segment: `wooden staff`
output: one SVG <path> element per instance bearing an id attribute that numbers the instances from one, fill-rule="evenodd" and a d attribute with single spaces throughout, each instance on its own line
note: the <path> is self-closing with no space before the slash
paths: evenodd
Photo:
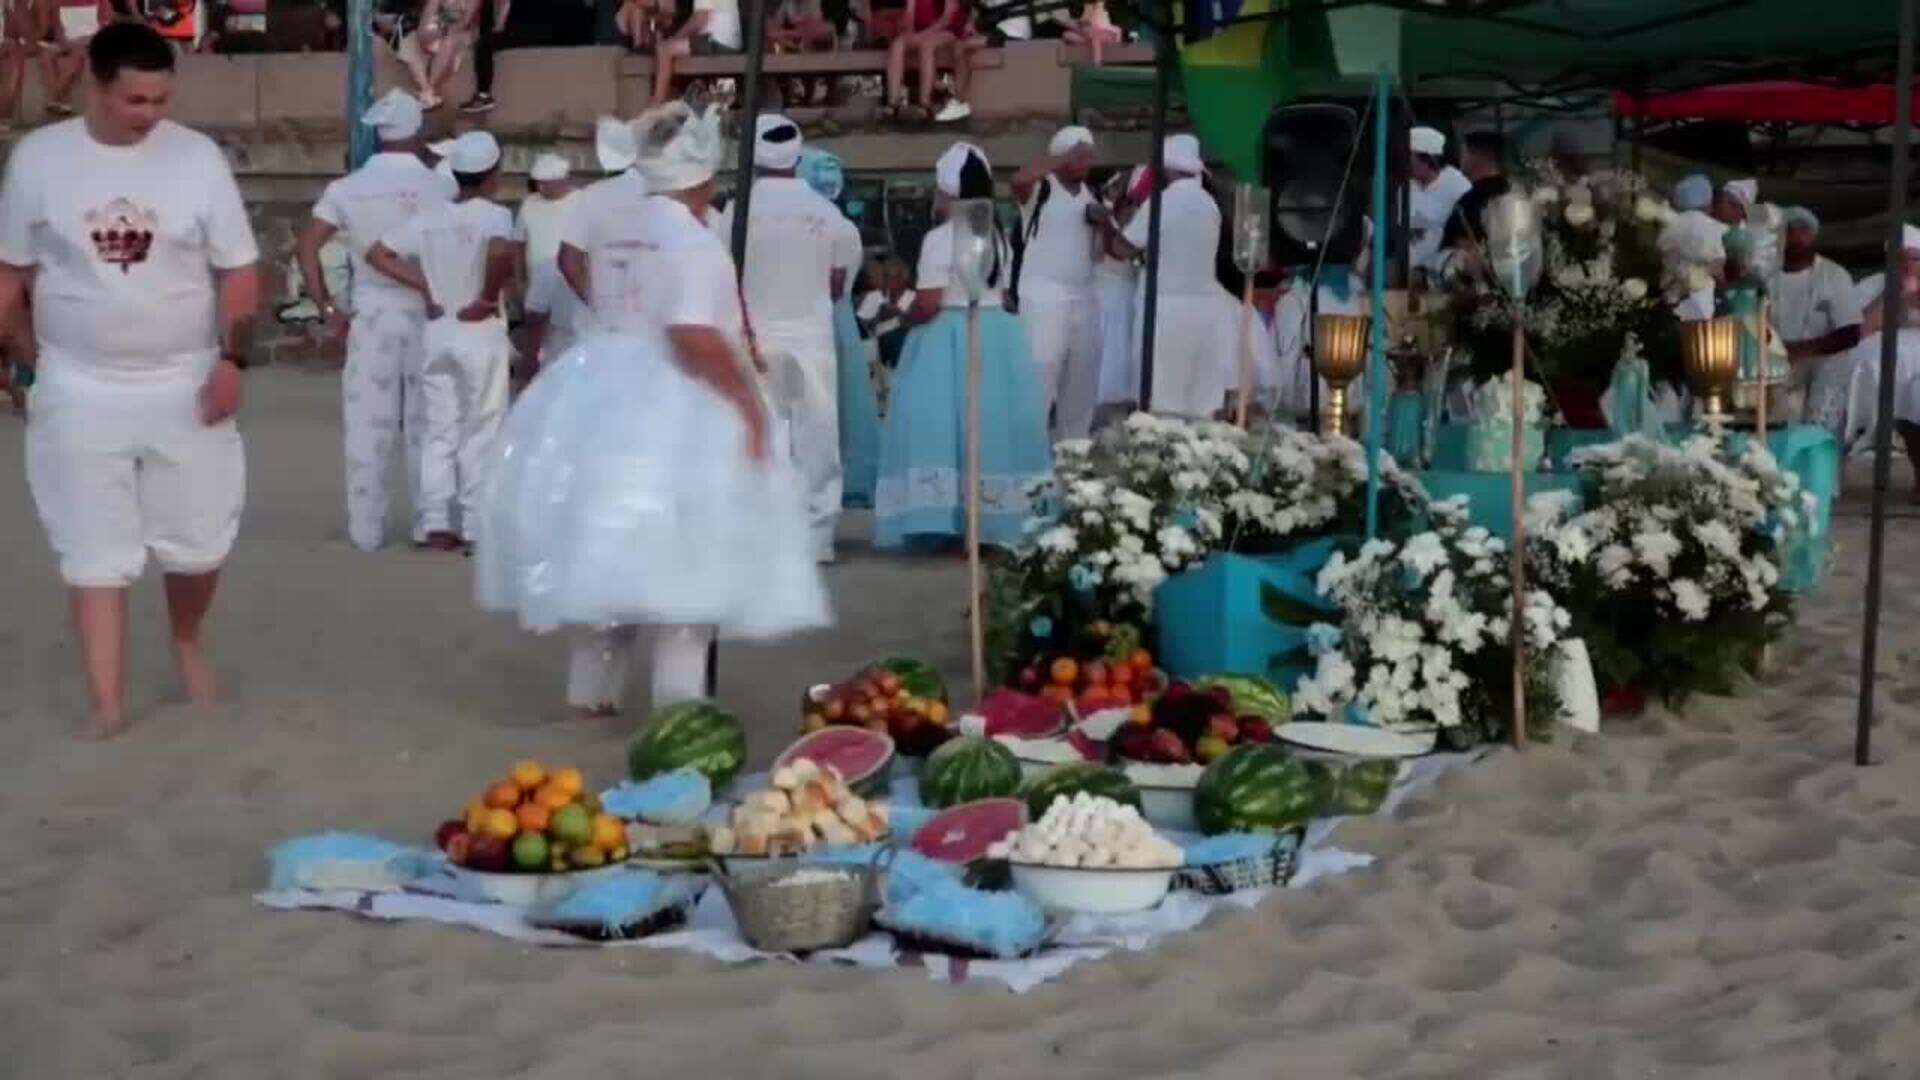
<path id="1" fill-rule="evenodd" d="M 1245 277 L 1239 325 L 1239 384 L 1235 424 L 1244 430 L 1249 427 L 1250 400 L 1253 390 L 1253 358 L 1250 338 L 1253 307 L 1253 276 L 1250 272 Z"/>
<path id="2" fill-rule="evenodd" d="M 1759 341 L 1757 373 L 1759 392 L 1756 405 L 1757 437 L 1762 448 L 1767 448 L 1768 426 L 1769 368 L 1770 364 L 1770 336 L 1769 302 L 1763 293 L 1759 306 L 1758 343 Z"/>
<path id="3" fill-rule="evenodd" d="M 984 593 L 980 546 L 980 384 L 981 380 L 980 307 L 977 299 L 969 303 L 967 317 L 967 552 L 969 583 L 972 599 L 969 609 L 970 627 L 971 672 L 976 702 L 983 699 L 986 693 L 984 642 Z"/>
<path id="4" fill-rule="evenodd" d="M 1512 423 L 1510 470 L 1511 478 L 1512 520 L 1511 576 L 1513 589 L 1510 636 L 1513 659 L 1513 693 L 1512 744 L 1517 749 L 1524 749 L 1527 743 L 1526 724 L 1524 601 L 1525 587 L 1524 544 L 1525 485 L 1523 468 L 1524 394 L 1523 358 L 1525 346 L 1523 320 L 1516 315 L 1513 326 L 1510 380 Z"/>

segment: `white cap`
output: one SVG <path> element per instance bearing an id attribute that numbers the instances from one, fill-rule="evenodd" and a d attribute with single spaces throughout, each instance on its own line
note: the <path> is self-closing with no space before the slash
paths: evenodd
<path id="1" fill-rule="evenodd" d="M 948 197 L 960 197 L 962 174 L 970 157 L 978 157 L 983 164 L 987 164 L 989 171 L 991 167 L 984 152 L 972 144 L 958 141 L 947 149 L 936 162 L 935 170 L 936 184 L 939 191 Z"/>
<path id="2" fill-rule="evenodd" d="M 1440 156 L 1445 152 L 1446 139 L 1444 134 L 1435 128 L 1423 126 L 1412 128 L 1408 134 L 1408 143 L 1410 151 L 1415 154 L 1436 157 Z"/>
<path id="3" fill-rule="evenodd" d="M 385 142 L 395 142 L 416 136 L 423 125 L 423 111 L 419 101 L 406 91 L 397 88 L 391 90 L 372 105 L 361 117 L 361 122 L 374 128 L 379 138 Z"/>
<path id="4" fill-rule="evenodd" d="M 450 156 L 456 144 L 457 140 L 453 138 L 448 138 L 427 145 L 427 150 L 438 158 L 445 159 Z"/>
<path id="5" fill-rule="evenodd" d="M 538 182 L 549 182 L 565 180 L 570 174 L 570 164 L 567 158 L 557 153 L 548 152 L 538 155 L 530 167 L 529 175 L 531 180 Z"/>
<path id="6" fill-rule="evenodd" d="M 471 131 L 461 135 L 455 140 L 447 159 L 453 171 L 457 174 L 470 176 L 485 173 L 495 168 L 499 163 L 501 155 L 497 141 L 490 133 L 483 131 Z"/>
<path id="7" fill-rule="evenodd" d="M 755 162 L 758 167 L 778 171 L 791 170 L 797 166 L 803 146 L 803 139 L 798 125 L 785 116 L 775 113 L 763 113 L 757 117 L 755 127 Z"/>
<path id="8" fill-rule="evenodd" d="M 595 139 L 596 158 L 603 172 L 611 174 L 623 172 L 633 167 L 638 157 L 637 139 L 631 123 L 613 117 L 603 116 L 597 120 Z"/>
<path id="9" fill-rule="evenodd" d="M 1904 224 L 1902 228 L 1902 249 L 1906 251 L 1920 252 L 1920 228 L 1912 224 Z"/>
<path id="10" fill-rule="evenodd" d="M 1080 146 L 1091 148 L 1095 145 L 1094 135 L 1088 128 L 1076 125 L 1063 128 L 1053 135 L 1048 145 L 1048 153 L 1050 157 L 1059 157 Z"/>
<path id="11" fill-rule="evenodd" d="M 1752 206 L 1757 201 L 1758 191 L 1758 181 L 1754 178 L 1728 180 L 1722 187 L 1723 191 L 1734 198 L 1744 206 Z"/>
<path id="12" fill-rule="evenodd" d="M 1169 173 L 1206 174 L 1198 138 L 1190 134 L 1178 134 L 1166 138 L 1163 151 L 1164 165 Z"/>

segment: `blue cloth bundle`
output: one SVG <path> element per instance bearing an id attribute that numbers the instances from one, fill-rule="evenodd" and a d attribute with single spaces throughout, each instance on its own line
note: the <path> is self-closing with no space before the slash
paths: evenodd
<path id="1" fill-rule="evenodd" d="M 693 769 L 679 769 L 656 776 L 644 782 L 624 781 L 602 794 L 601 801 L 606 812 L 622 818 L 635 819 L 663 825 L 685 825 L 697 823 L 712 803 L 711 784 L 705 775 Z"/>
<path id="2" fill-rule="evenodd" d="M 554 905 L 548 912 L 548 919 L 563 922 L 600 925 L 610 934 L 696 899 L 704 886 L 704 880 L 697 875 L 683 874 L 664 875 L 642 869 L 604 877 L 578 889 Z"/>
<path id="3" fill-rule="evenodd" d="M 1041 945 L 1046 934 L 1046 918 L 1039 905 L 1017 892 L 989 892 L 966 887 L 956 878 L 930 878 L 898 904 L 890 900 L 881 918 L 887 927 L 1001 958 L 1011 958 L 1027 954 Z"/>

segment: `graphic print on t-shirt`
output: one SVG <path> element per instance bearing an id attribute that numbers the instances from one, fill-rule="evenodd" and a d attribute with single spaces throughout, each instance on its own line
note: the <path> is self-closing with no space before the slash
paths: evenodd
<path id="1" fill-rule="evenodd" d="M 102 261 L 119 267 L 123 273 L 130 273 L 132 267 L 146 261 L 150 253 L 159 222 L 157 213 L 139 206 L 125 198 L 117 198 L 103 208 L 86 212 L 84 217 L 97 255 Z"/>

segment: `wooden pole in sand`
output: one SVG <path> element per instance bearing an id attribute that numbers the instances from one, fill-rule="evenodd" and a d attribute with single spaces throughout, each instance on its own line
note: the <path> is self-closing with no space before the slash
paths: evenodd
<path id="1" fill-rule="evenodd" d="M 977 298 L 968 305 L 966 375 L 967 415 L 967 555 L 970 596 L 969 615 L 971 674 L 976 702 L 985 698 L 986 678 L 984 652 L 984 593 L 980 546 L 980 387 L 981 379 L 980 304 Z"/>
<path id="2" fill-rule="evenodd" d="M 1250 337 L 1253 308 L 1254 275 L 1248 272 L 1245 277 L 1239 323 L 1239 380 L 1235 424 L 1243 430 L 1249 429 L 1250 400 L 1253 390 L 1253 357 Z"/>
<path id="3" fill-rule="evenodd" d="M 1523 319 L 1516 315 L 1513 326 L 1510 380 L 1512 423 L 1510 468 L 1511 478 L 1511 573 L 1513 591 L 1510 624 L 1510 639 L 1513 656 L 1513 710 L 1511 740 L 1516 750 L 1526 747 L 1525 626 L 1525 567 L 1524 544 L 1525 481 L 1523 468 L 1524 400 L 1524 356 L 1525 344 Z"/>
<path id="4" fill-rule="evenodd" d="M 1762 449 L 1768 449 L 1769 348 L 1770 342 L 1769 301 L 1763 292 L 1758 308 L 1758 361 L 1757 365 L 1758 395 L 1756 406 L 1756 436 Z"/>

